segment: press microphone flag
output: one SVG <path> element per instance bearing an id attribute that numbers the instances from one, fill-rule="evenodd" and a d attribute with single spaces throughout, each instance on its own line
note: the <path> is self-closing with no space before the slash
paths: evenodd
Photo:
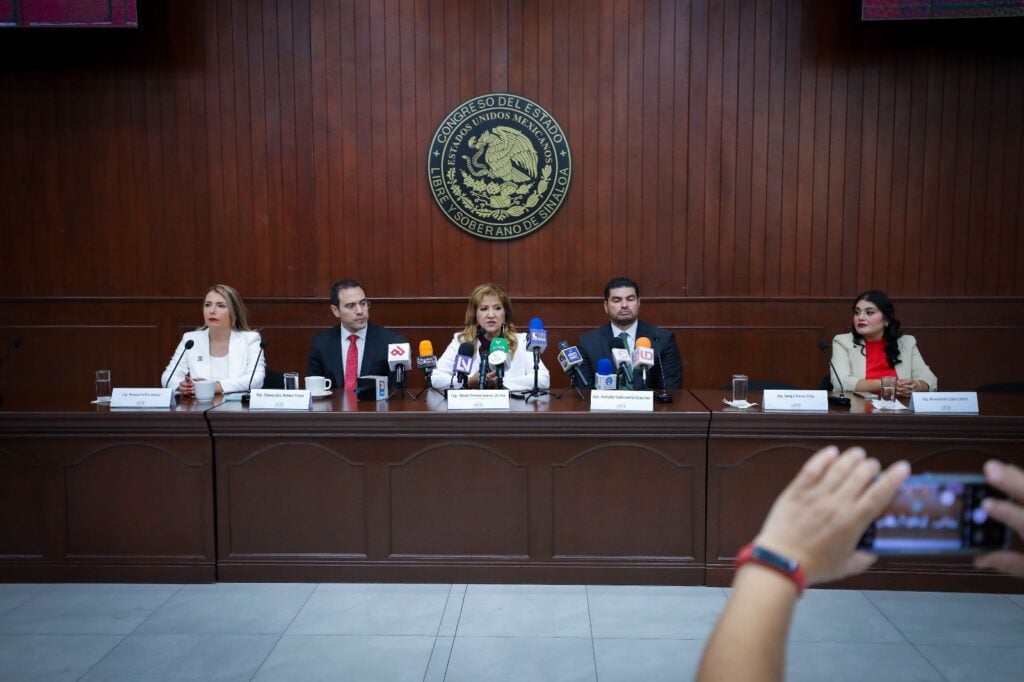
<path id="1" fill-rule="evenodd" d="M 558 355 L 558 360 L 561 367 L 565 373 L 569 375 L 578 388 L 584 388 L 588 386 L 588 382 L 583 375 L 580 366 L 583 362 L 583 358 L 580 352 L 576 346 L 570 346 L 567 341 L 562 340 L 558 344 L 560 351 Z"/>
<path id="2" fill-rule="evenodd" d="M 409 343 L 393 343 L 388 345 L 387 349 L 389 370 L 395 373 L 395 384 L 400 387 L 405 385 L 405 371 L 411 368 L 411 349 Z"/>
<path id="3" fill-rule="evenodd" d="M 648 380 L 647 369 L 654 367 L 654 352 L 649 338 L 645 337 L 638 337 L 631 357 L 634 372 L 639 371 L 640 382 L 634 381 L 634 388 L 638 390 L 646 390 L 648 387 Z"/>
<path id="4" fill-rule="evenodd" d="M 527 336 L 527 350 L 532 352 L 536 355 L 545 351 L 548 343 L 547 333 L 540 318 L 535 317 L 530 320 L 529 329 Z"/>
<path id="5" fill-rule="evenodd" d="M 508 343 L 506 339 L 502 337 L 498 337 L 490 342 L 490 352 L 488 356 L 488 363 L 495 373 L 497 387 L 502 389 L 506 365 L 508 359 L 509 349 Z"/>
<path id="6" fill-rule="evenodd" d="M 610 359 L 606 358 L 602 358 L 597 362 L 595 376 L 595 388 L 599 390 L 615 390 L 617 387 L 617 377 L 614 368 Z"/>
<path id="7" fill-rule="evenodd" d="M 419 344 L 419 355 L 417 359 L 417 368 L 425 370 L 436 368 L 437 363 L 437 359 L 434 352 L 431 340 L 422 340 Z"/>
<path id="8" fill-rule="evenodd" d="M 464 386 L 467 381 L 468 375 L 472 372 L 473 360 L 473 344 L 470 342 L 464 342 L 460 344 L 454 364 L 454 374 Z"/>

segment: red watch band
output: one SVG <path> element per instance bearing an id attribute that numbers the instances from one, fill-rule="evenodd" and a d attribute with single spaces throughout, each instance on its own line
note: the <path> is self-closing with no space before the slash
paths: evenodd
<path id="1" fill-rule="evenodd" d="M 773 570 L 789 579 L 796 585 L 799 597 L 804 592 L 806 585 L 806 576 L 801 566 L 794 560 L 751 543 L 741 549 L 735 560 L 735 568 L 739 569 L 744 563 L 756 563 Z"/>

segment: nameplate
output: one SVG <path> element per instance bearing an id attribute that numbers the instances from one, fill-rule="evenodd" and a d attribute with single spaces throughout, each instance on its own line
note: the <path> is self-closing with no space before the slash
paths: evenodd
<path id="1" fill-rule="evenodd" d="M 134 409 L 143 408 L 170 408 L 173 404 L 173 388 L 114 388 L 111 395 L 111 399 L 109 404 L 111 408 L 130 408 Z"/>
<path id="2" fill-rule="evenodd" d="M 979 413 L 977 392 L 913 392 L 911 399 L 911 408 L 915 413 L 954 414 L 975 414 Z"/>
<path id="3" fill-rule="evenodd" d="M 653 391 L 603 390 L 591 390 L 590 395 L 590 411 L 651 412 L 654 410 Z"/>
<path id="4" fill-rule="evenodd" d="M 310 391 L 304 390 L 255 389 L 250 392 L 250 399 L 249 410 L 265 409 L 270 410 L 297 410 L 306 411 L 310 409 L 311 403 Z"/>
<path id="5" fill-rule="evenodd" d="M 456 389 L 447 391 L 448 410 L 510 410 L 510 392 L 506 390 L 480 390 Z"/>
<path id="6" fill-rule="evenodd" d="M 763 391 L 763 411 L 810 412 L 828 412 L 827 390 L 820 390 L 771 389 Z"/>

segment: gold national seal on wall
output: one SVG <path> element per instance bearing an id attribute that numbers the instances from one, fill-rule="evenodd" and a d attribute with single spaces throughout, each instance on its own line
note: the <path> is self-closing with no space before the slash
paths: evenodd
<path id="1" fill-rule="evenodd" d="M 564 132 L 552 116 L 535 102 L 517 95 L 496 93 L 478 96 L 459 105 L 440 124 L 430 145 L 427 165 L 431 193 L 444 214 L 458 227 L 478 237 L 491 240 L 510 240 L 532 233 L 548 222 L 564 202 L 571 179 L 571 158 Z"/>

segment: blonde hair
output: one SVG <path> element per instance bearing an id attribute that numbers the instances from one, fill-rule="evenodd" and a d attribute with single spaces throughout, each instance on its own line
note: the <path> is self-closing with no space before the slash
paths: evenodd
<path id="1" fill-rule="evenodd" d="M 210 287 L 204 294 L 204 302 L 206 297 L 210 292 L 217 293 L 225 299 L 232 322 L 232 330 L 237 331 L 252 331 L 247 322 L 247 312 L 244 304 L 240 296 L 236 290 L 229 285 L 221 284 L 217 284 Z M 205 323 L 200 329 L 207 329 Z"/>
<path id="2" fill-rule="evenodd" d="M 465 328 L 460 336 L 462 341 L 476 342 L 478 326 L 476 316 L 477 311 L 484 297 L 491 296 L 498 298 L 504 310 L 505 320 L 499 334 L 508 341 L 510 354 L 514 354 L 517 346 L 516 330 L 514 324 L 514 318 L 512 306 L 507 292 L 501 287 L 492 283 L 486 283 L 476 287 L 470 295 L 465 314 Z"/>

